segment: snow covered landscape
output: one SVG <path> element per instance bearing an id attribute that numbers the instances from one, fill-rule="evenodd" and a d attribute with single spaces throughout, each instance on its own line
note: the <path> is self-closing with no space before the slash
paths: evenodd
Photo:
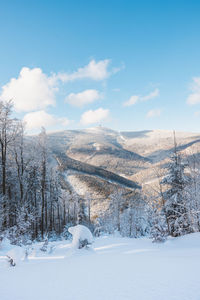
<path id="1" fill-rule="evenodd" d="M 92 300 L 134 300 L 132 299 L 141 300 L 200 300 L 200 279 L 199 275 L 200 265 L 200 233 L 195 233 L 186 236 L 175 238 L 170 238 L 164 243 L 158 244 L 147 238 L 133 239 L 114 236 L 105 236 L 96 238 L 92 248 L 86 249 L 74 250 L 71 246 L 71 242 L 65 241 L 53 242 L 49 243 L 49 250 L 53 244 L 54 247 L 52 254 L 42 252 L 40 249 L 41 243 L 33 244 L 33 250 L 27 260 L 23 261 L 23 253 L 15 268 L 10 266 L 4 257 L 5 254 L 11 250 L 8 245 L 2 245 L 0 252 L 0 299 L 5 300 L 42 300 L 46 299 L 51 300 L 79 300 L 83 299 Z"/>
<path id="2" fill-rule="evenodd" d="M 200 300 L 200 58 L 200 0 L 151 1 L 147 0 L 115 0 L 5 1 L 0 1 L 0 228 L 0 300 Z"/>
<path id="3" fill-rule="evenodd" d="M 144 300 L 200 300 L 200 280 L 199 276 L 200 264 L 200 183 L 199 136 L 185 134 L 185 139 L 178 133 L 179 145 L 174 131 L 172 143 L 160 150 L 160 146 L 154 145 L 155 132 L 146 134 L 130 132 L 129 136 L 142 135 L 142 141 L 137 141 L 137 150 L 144 149 L 143 143 L 147 139 L 151 155 L 144 157 L 118 143 L 118 132 L 101 127 L 91 130 L 95 133 L 91 139 L 102 143 L 104 150 L 91 149 L 89 130 L 60 132 L 50 136 L 43 127 L 39 136 L 29 137 L 24 134 L 24 124 L 19 120 L 12 119 L 12 102 L 3 102 L 0 112 L 0 129 L 3 133 L 0 137 L 1 158 L 0 179 L 1 184 L 0 207 L 0 300 L 71 300 L 98 300 L 102 299 L 115 300 L 133 299 Z M 145 171 L 148 183 L 140 176 L 140 184 L 132 180 L 132 176 L 122 176 L 117 173 L 128 165 L 135 175 Z M 122 158 L 127 164 L 121 163 L 120 169 L 113 167 L 109 170 L 102 164 L 102 154 L 109 160 L 120 162 Z M 76 153 L 83 153 L 87 156 L 86 161 L 82 154 L 78 158 Z M 167 143 L 165 132 L 162 146 Z M 95 161 L 88 163 L 88 157 L 92 157 Z M 150 176 L 151 169 L 154 173 L 153 177 Z M 72 158 L 75 152 L 77 158 Z M 140 166 L 136 164 L 140 159 Z M 134 140 L 131 145 L 136 145 Z M 152 142 L 150 135 L 154 137 Z M 68 144 L 72 146 L 70 151 Z"/>

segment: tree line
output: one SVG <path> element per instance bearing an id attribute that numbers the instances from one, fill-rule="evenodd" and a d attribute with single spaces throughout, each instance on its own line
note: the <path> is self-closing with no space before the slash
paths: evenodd
<path id="1" fill-rule="evenodd" d="M 170 157 L 170 161 L 165 168 L 166 169 L 166 173 L 159 181 L 160 188 L 157 197 L 149 198 L 149 206 L 150 232 L 155 241 L 161 242 L 165 240 L 168 235 L 175 237 L 200 231 L 200 165 L 199 154 L 193 154 L 185 157 L 181 152 L 177 150 L 177 145 L 174 131 L 174 149 L 172 154 Z"/>
<path id="2" fill-rule="evenodd" d="M 36 137 L 25 137 L 25 127 L 22 121 L 12 118 L 12 101 L 7 102 L 0 102 L 0 158 L 1 162 L 0 169 L 0 234 L 9 238 L 15 243 L 25 243 L 29 240 L 42 239 L 48 234 L 60 235 L 67 223 L 76 224 L 81 205 L 75 196 L 68 193 L 62 189 L 60 182 L 59 173 L 51 156 L 49 150 L 47 143 L 47 136 L 44 128 L 41 129 L 41 133 Z"/>
<path id="3" fill-rule="evenodd" d="M 92 219 L 91 215 L 92 195 L 86 192 L 84 196 L 78 195 L 75 191 L 67 189 L 64 185 L 63 175 L 60 171 L 48 145 L 48 139 L 44 127 L 38 136 L 31 137 L 25 136 L 25 126 L 22 121 L 12 118 L 12 101 L 7 102 L 0 102 L 0 222 L 0 236 L 7 236 L 14 244 L 25 244 L 34 240 L 42 240 L 48 236 L 48 238 L 56 238 L 67 235 L 66 230 L 70 225 L 82 224 L 87 226 L 97 235 L 103 232 L 111 233 L 118 232 L 123 236 L 136 237 L 147 235 L 152 236 L 155 241 L 163 241 L 169 235 L 174 237 L 193 232 L 200 231 L 200 166 L 198 156 L 193 154 L 188 161 L 177 151 L 176 140 L 174 144 L 174 152 L 169 163 L 166 167 L 166 171 L 159 183 L 160 189 L 157 195 L 150 196 L 144 195 L 142 191 L 135 190 L 129 193 L 118 186 L 109 197 L 109 209 Z"/>

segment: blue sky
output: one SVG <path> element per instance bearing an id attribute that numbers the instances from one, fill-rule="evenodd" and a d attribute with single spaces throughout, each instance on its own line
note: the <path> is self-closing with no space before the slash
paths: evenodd
<path id="1" fill-rule="evenodd" d="M 118 130 L 171 129 L 186 131 L 200 131 L 200 1 L 162 1 L 106 0 L 86 1 L 4 1 L 0 1 L 0 96 L 2 100 L 12 98 L 14 103 L 15 115 L 26 120 L 28 131 L 37 131 L 43 125 L 50 130 L 83 128 L 96 126 L 100 124 Z"/>

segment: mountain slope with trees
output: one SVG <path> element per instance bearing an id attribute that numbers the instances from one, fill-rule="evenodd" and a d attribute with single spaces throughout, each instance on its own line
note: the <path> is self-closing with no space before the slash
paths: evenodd
<path id="1" fill-rule="evenodd" d="M 12 118 L 12 102 L 0 102 L 0 157 L 1 161 L 0 178 L 0 233 L 2 238 L 6 236 L 15 244 L 27 244 L 34 240 L 38 240 L 65 235 L 67 228 L 72 225 L 81 224 L 88 226 L 97 236 L 103 232 L 113 233 L 117 231 L 124 236 L 138 237 L 146 235 L 154 237 L 154 241 L 163 241 L 167 235 L 176 236 L 200 230 L 200 192 L 199 135 L 177 133 L 178 147 L 173 140 L 169 142 L 169 133 L 164 132 L 158 137 L 155 132 L 122 133 L 100 127 L 91 129 L 47 134 L 43 127 L 39 136 L 29 137 L 25 135 L 25 127 L 21 121 Z M 102 159 L 106 161 L 102 166 Z M 104 166 L 108 160 L 110 163 Z"/>

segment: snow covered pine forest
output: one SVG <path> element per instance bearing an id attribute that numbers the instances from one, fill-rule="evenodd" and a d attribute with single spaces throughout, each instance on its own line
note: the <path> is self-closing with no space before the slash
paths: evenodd
<path id="1" fill-rule="evenodd" d="M 38 136 L 25 136 L 25 126 L 21 121 L 12 118 L 12 102 L 0 102 L 0 109 L 0 183 L 0 299 L 4 300 L 47 299 L 75 299 L 157 299 L 200 300 L 200 281 L 199 276 L 200 258 L 200 166 L 198 154 L 194 154 L 188 159 L 178 148 L 174 134 L 174 149 L 163 175 L 159 177 L 159 189 L 149 194 L 136 184 L 130 193 L 125 192 L 121 185 L 116 185 L 115 189 L 108 197 L 108 209 L 91 217 L 91 203 L 94 197 L 89 193 L 85 193 L 84 197 L 73 191 L 64 184 L 64 175 L 48 142 L 48 136 L 43 128 Z"/>

